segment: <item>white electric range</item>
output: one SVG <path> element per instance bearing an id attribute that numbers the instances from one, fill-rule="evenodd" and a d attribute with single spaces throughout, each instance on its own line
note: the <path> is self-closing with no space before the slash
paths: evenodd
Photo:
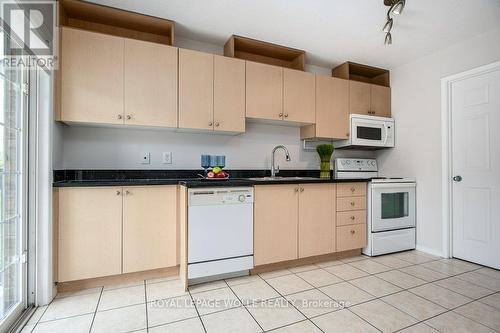
<path id="1" fill-rule="evenodd" d="M 416 182 L 412 179 L 379 177 L 376 159 L 366 159 L 336 158 L 335 163 L 335 178 L 340 179 L 370 179 L 367 189 L 367 210 L 368 214 L 367 223 L 367 246 L 362 250 L 365 255 L 373 256 L 406 250 L 415 249 L 416 237 Z"/>

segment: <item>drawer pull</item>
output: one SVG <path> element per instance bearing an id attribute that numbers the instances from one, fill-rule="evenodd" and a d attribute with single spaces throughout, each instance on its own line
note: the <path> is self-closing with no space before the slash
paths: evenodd
<path id="1" fill-rule="evenodd" d="M 351 230 L 350 232 L 353 236 L 355 234 L 355 230 Z"/>

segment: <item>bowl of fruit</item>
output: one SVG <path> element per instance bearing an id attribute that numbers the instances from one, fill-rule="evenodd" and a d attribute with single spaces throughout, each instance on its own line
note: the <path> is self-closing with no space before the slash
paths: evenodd
<path id="1" fill-rule="evenodd" d="M 222 180 L 227 179 L 229 178 L 229 174 L 223 170 L 222 169 L 222 168 L 217 166 L 213 168 L 212 169 L 212 170 L 207 173 L 206 179 L 209 180 Z"/>

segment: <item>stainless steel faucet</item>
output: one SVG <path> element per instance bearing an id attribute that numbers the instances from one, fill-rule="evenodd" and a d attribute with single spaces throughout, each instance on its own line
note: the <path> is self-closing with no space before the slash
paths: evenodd
<path id="1" fill-rule="evenodd" d="M 278 145 L 272 150 L 271 159 L 271 177 L 275 177 L 277 172 L 278 174 L 279 172 L 279 164 L 278 167 L 275 167 L 275 152 L 279 149 L 284 149 L 286 161 L 291 161 L 288 149 L 283 145 Z"/>

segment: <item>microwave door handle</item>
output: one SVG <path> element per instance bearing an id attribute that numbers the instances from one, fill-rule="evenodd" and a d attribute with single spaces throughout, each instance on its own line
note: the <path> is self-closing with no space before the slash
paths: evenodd
<path id="1" fill-rule="evenodd" d="M 388 127 L 386 123 L 382 124 L 384 125 L 385 138 L 384 139 L 383 145 L 385 146 L 387 144 L 388 136 Z"/>

